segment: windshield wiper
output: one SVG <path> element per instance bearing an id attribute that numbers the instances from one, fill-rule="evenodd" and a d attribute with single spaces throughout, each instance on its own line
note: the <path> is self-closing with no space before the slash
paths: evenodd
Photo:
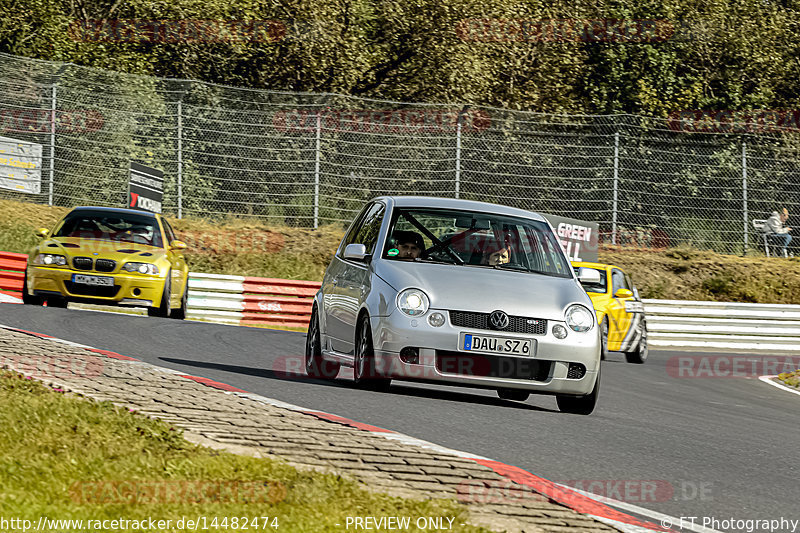
<path id="1" fill-rule="evenodd" d="M 440 260 L 425 258 L 415 258 L 414 261 L 416 262 L 420 262 L 438 264 L 456 265 L 460 265 L 460 264 L 453 261 L 451 262 Z"/>

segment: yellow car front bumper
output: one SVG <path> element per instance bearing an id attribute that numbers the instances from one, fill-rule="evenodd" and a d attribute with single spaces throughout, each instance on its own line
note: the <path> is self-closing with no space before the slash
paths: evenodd
<path id="1" fill-rule="evenodd" d="M 116 305 L 125 305 L 145 307 L 159 307 L 163 296 L 165 279 L 158 276 L 134 273 L 104 273 L 74 270 L 69 268 L 36 267 L 28 267 L 27 275 L 29 291 L 37 295 L 44 296 L 58 294 L 73 301 L 82 301 Z M 73 274 L 107 277 L 114 277 L 114 286 L 96 286 L 72 282 Z"/>

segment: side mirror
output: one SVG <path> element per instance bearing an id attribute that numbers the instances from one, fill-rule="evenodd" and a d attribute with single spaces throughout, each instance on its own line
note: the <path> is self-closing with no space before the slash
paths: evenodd
<path id="1" fill-rule="evenodd" d="M 621 288 L 617 290 L 617 291 L 614 295 L 615 298 L 629 298 L 633 297 L 633 292 L 629 289 L 625 288 Z"/>
<path id="2" fill-rule="evenodd" d="M 363 244 L 350 244 L 346 246 L 344 253 L 344 258 L 357 261 L 364 261 L 368 256 L 365 245 Z"/>
<path id="3" fill-rule="evenodd" d="M 184 250 L 187 248 L 187 244 L 185 242 L 178 240 L 174 240 L 170 243 L 170 247 L 174 250 Z"/>
<path id="4" fill-rule="evenodd" d="M 35 235 L 39 238 L 44 238 L 48 236 L 49 232 L 46 228 L 39 228 L 35 231 Z"/>
<path id="5" fill-rule="evenodd" d="M 595 269 L 591 268 L 583 267 L 578 268 L 577 277 L 580 283 L 584 283 L 593 284 L 600 283 L 601 279 L 600 272 Z"/>

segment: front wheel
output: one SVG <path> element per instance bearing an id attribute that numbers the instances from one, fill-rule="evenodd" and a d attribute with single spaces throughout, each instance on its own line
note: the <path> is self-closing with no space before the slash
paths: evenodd
<path id="1" fill-rule="evenodd" d="M 23 281 L 22 292 L 22 298 L 23 304 L 30 305 L 42 305 L 42 298 L 36 295 L 32 295 L 28 293 L 27 280 L 27 270 L 26 270 Z"/>
<path id="2" fill-rule="evenodd" d="M 371 390 L 382 391 L 388 390 L 392 379 L 390 379 L 378 376 L 375 362 L 374 351 L 371 335 L 371 327 L 368 316 L 364 314 L 359 323 L 359 327 L 357 331 L 354 366 L 354 379 L 357 385 Z"/>
<path id="3" fill-rule="evenodd" d="M 330 380 L 335 379 L 339 372 L 340 368 L 339 364 L 323 359 L 321 349 L 320 331 L 317 308 L 316 306 L 312 309 L 312 313 L 306 338 L 305 359 L 304 363 L 306 374 L 311 378 Z"/>
<path id="4" fill-rule="evenodd" d="M 149 316 L 152 316 L 166 318 L 170 316 L 171 310 L 170 300 L 171 296 L 170 288 L 171 282 L 171 272 L 167 272 L 167 275 L 165 279 L 163 292 L 160 307 L 149 307 L 147 310 Z"/>
<path id="5" fill-rule="evenodd" d="M 182 297 L 180 307 L 171 311 L 170 318 L 181 320 L 185 319 L 187 310 L 188 302 L 188 282 L 184 288 Z"/>
<path id="6" fill-rule="evenodd" d="M 599 367 L 596 380 L 592 391 L 588 395 L 580 396 L 557 395 L 556 399 L 559 409 L 563 412 L 582 415 L 588 415 L 592 413 L 596 406 L 599 394 L 600 372 Z"/>
<path id="7" fill-rule="evenodd" d="M 626 360 L 628 363 L 643 364 L 646 360 L 648 356 L 647 331 L 646 326 L 643 326 L 642 335 L 639 343 L 636 349 L 630 352 L 625 353 Z"/>
<path id="8" fill-rule="evenodd" d="M 601 327 L 601 360 L 606 360 L 608 355 L 608 336 L 609 330 L 608 321 L 606 317 L 604 317 Z"/>

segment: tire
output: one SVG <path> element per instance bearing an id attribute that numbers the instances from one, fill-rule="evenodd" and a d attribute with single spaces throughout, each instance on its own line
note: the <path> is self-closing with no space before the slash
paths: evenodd
<path id="1" fill-rule="evenodd" d="M 530 393 L 526 391 L 517 389 L 508 389 L 502 388 L 497 390 L 497 393 L 500 399 L 506 400 L 524 402 L 530 397 Z"/>
<path id="2" fill-rule="evenodd" d="M 559 409 L 563 412 L 572 414 L 587 415 L 591 414 L 594 410 L 596 406 L 598 398 L 600 385 L 600 372 L 598 368 L 598 374 L 592 392 L 586 395 L 582 396 L 556 395 L 556 399 Z"/>
<path id="3" fill-rule="evenodd" d="M 24 276 L 22 291 L 22 298 L 23 304 L 30 305 L 35 305 L 42 306 L 42 298 L 36 295 L 32 295 L 28 294 L 27 281 L 27 269 Z"/>
<path id="4" fill-rule="evenodd" d="M 171 311 L 170 318 L 181 320 L 185 320 L 187 310 L 188 302 L 188 281 L 184 288 L 180 307 Z"/>
<path id="5" fill-rule="evenodd" d="M 374 349 L 371 336 L 371 328 L 368 315 L 363 315 L 359 322 L 359 326 L 356 332 L 356 342 L 354 362 L 354 379 L 356 384 L 363 388 L 378 391 L 386 391 L 390 387 L 391 379 L 378 377 L 375 362 L 374 353 Z"/>
<path id="6" fill-rule="evenodd" d="M 165 318 L 169 317 L 171 311 L 170 296 L 171 272 L 167 272 L 162 297 L 161 304 L 158 308 L 150 307 L 147 310 L 149 316 L 160 317 Z"/>
<path id="7" fill-rule="evenodd" d="M 604 317 L 601 327 L 601 360 L 606 360 L 608 355 L 608 322 L 607 317 Z"/>
<path id="8" fill-rule="evenodd" d="M 321 349 L 320 332 L 317 307 L 313 306 L 309 327 L 306 337 L 306 344 L 304 360 L 305 371 L 308 376 L 317 379 L 332 380 L 336 378 L 340 369 L 340 364 L 323 359 Z"/>
<path id="9" fill-rule="evenodd" d="M 624 353 L 627 363 L 639 364 L 643 364 L 647 359 L 649 353 L 647 339 L 647 332 L 646 325 L 643 325 L 642 336 L 638 345 L 634 351 Z"/>

